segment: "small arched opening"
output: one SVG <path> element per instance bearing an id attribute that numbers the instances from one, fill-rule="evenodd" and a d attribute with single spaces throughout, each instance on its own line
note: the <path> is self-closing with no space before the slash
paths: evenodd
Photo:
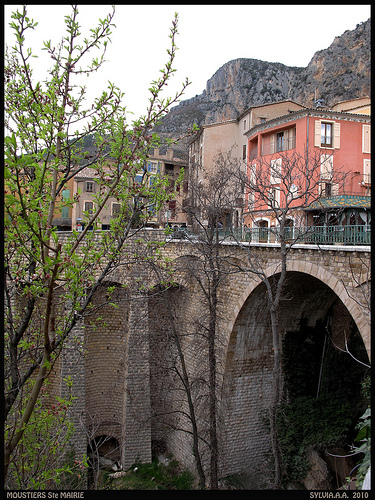
<path id="1" fill-rule="evenodd" d="M 122 470 L 122 466 L 120 462 L 121 457 L 119 441 L 115 438 L 107 435 L 100 435 L 91 440 L 87 448 L 88 464 L 88 489 L 98 489 L 102 484 L 106 474 L 116 472 Z"/>

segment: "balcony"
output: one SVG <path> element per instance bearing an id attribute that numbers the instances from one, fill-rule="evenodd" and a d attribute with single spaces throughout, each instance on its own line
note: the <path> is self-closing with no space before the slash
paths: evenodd
<path id="1" fill-rule="evenodd" d="M 261 153 L 262 156 L 279 152 L 288 151 L 286 150 L 294 149 L 296 145 L 296 140 L 295 136 L 287 138 L 281 138 L 283 139 L 271 142 L 262 142 Z"/>

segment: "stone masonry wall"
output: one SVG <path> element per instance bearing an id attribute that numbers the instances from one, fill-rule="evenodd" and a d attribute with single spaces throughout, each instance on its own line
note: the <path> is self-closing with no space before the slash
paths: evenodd
<path id="1" fill-rule="evenodd" d="M 175 409 L 186 410 L 186 398 L 177 396 L 178 392 L 161 395 L 162 389 L 170 385 L 172 379 L 165 373 L 165 379 L 156 380 L 156 354 L 167 362 L 176 354 L 173 350 L 161 352 L 164 348 L 163 339 L 168 333 L 162 309 L 156 300 L 146 293 L 150 284 L 156 284 L 155 278 L 147 274 L 144 267 L 134 268 L 132 276 L 124 265 L 110 277 L 120 285 L 129 282 L 135 285 L 127 294 L 120 288 L 113 300 L 119 307 L 102 306 L 100 313 L 104 319 L 97 322 L 96 329 L 89 325 L 89 319 L 75 331 L 79 338 L 85 328 L 85 356 L 73 354 L 74 350 L 64 352 L 63 373 L 74 374 L 78 413 L 86 410 L 86 423 L 89 414 L 97 414 L 102 422 L 98 432 L 115 437 L 120 442 L 123 466 L 127 467 L 137 460 L 148 462 L 151 458 L 151 441 L 164 440 L 169 450 L 185 465 L 192 468 L 191 437 L 188 432 L 174 431 L 155 421 L 155 415 L 169 404 Z M 272 364 L 272 352 L 269 321 L 266 313 L 264 293 L 258 279 L 248 273 L 239 272 L 230 276 L 221 291 L 218 348 L 218 360 L 220 388 L 219 429 L 221 442 L 220 471 L 223 475 L 238 471 L 242 467 L 257 470 L 269 448 L 269 442 L 263 419 L 270 396 Z M 369 320 L 364 312 L 366 306 L 361 289 L 353 280 L 353 273 L 365 277 L 370 251 L 365 248 L 339 247 L 320 248 L 304 245 L 290 250 L 288 266 L 290 292 L 296 286 L 296 293 L 284 307 L 281 320 L 286 325 L 291 321 L 297 323 L 304 314 L 314 315 L 314 308 L 325 296 L 340 300 L 358 327 L 368 351 L 370 346 Z M 201 312 L 202 298 L 190 284 L 183 282 L 184 291 L 176 291 L 174 310 L 179 328 L 184 334 L 183 344 L 189 373 L 196 381 L 205 369 L 204 341 L 194 334 Z M 260 259 L 268 277 L 278 272 L 279 255 L 277 246 L 264 244 L 251 248 Z M 163 254 L 174 262 L 187 255 L 196 256 L 195 246 L 188 242 L 170 242 L 164 247 Z M 223 245 L 222 251 L 232 263 L 246 264 L 247 248 L 234 245 Z M 201 401 L 199 425 L 204 436 L 206 423 L 203 391 L 202 387 L 195 391 L 196 402 Z M 127 248 L 128 255 L 140 254 L 141 245 L 133 240 Z M 147 232 L 147 236 L 159 241 L 164 238 L 163 233 Z M 180 428 L 188 426 L 189 422 L 182 418 L 174 422 Z M 144 291 L 137 289 L 138 284 L 146 285 Z"/>

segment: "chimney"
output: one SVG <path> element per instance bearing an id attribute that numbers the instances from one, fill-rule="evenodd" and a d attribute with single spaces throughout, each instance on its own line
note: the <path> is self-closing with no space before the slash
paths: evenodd
<path id="1" fill-rule="evenodd" d="M 166 152 L 167 159 L 172 160 L 173 158 L 173 149 L 167 149 Z"/>

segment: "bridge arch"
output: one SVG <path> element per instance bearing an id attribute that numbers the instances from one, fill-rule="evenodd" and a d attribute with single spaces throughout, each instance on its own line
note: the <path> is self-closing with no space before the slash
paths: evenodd
<path id="1" fill-rule="evenodd" d="M 360 307 L 356 302 L 349 294 L 342 281 L 337 278 L 333 273 L 326 269 L 311 262 L 296 260 L 290 260 L 287 265 L 287 273 L 298 272 L 313 276 L 330 288 L 342 302 L 350 314 L 356 324 L 363 341 L 366 348 L 369 359 L 371 359 L 371 337 L 370 324 L 366 319 Z M 248 298 L 258 285 L 262 282 L 260 278 L 254 277 L 245 287 L 237 302 L 233 308 L 234 313 L 228 323 L 227 332 L 232 332 L 236 320 L 240 311 Z M 265 274 L 268 278 L 280 272 L 280 263 L 273 263 L 265 270 Z"/>
<path id="2" fill-rule="evenodd" d="M 227 474 L 238 472 L 239 463 L 244 470 L 255 471 L 260 467 L 259 474 L 253 474 L 253 480 L 267 472 L 266 457 L 270 450 L 270 441 L 269 434 L 264 422 L 272 397 L 273 373 L 273 355 L 270 316 L 266 306 L 267 300 L 267 289 L 259 277 L 247 284 L 238 299 L 228 332 L 229 334 L 225 359 L 225 371 L 220 412 L 222 423 L 224 448 L 222 460 L 222 468 Z M 288 265 L 286 289 L 280 312 L 280 331 L 285 332 L 299 332 L 303 320 L 307 319 L 311 328 L 332 317 L 332 338 L 335 344 L 344 347 L 344 328 L 358 339 L 360 334 L 369 358 L 369 344 L 365 329 L 359 329 L 363 324 L 360 320 L 363 313 L 355 301 L 349 295 L 343 283 L 324 268 L 309 262 L 291 261 Z M 273 263 L 266 270 L 267 278 L 280 274 L 280 263 Z M 260 486 L 254 483 L 254 488 Z"/>

